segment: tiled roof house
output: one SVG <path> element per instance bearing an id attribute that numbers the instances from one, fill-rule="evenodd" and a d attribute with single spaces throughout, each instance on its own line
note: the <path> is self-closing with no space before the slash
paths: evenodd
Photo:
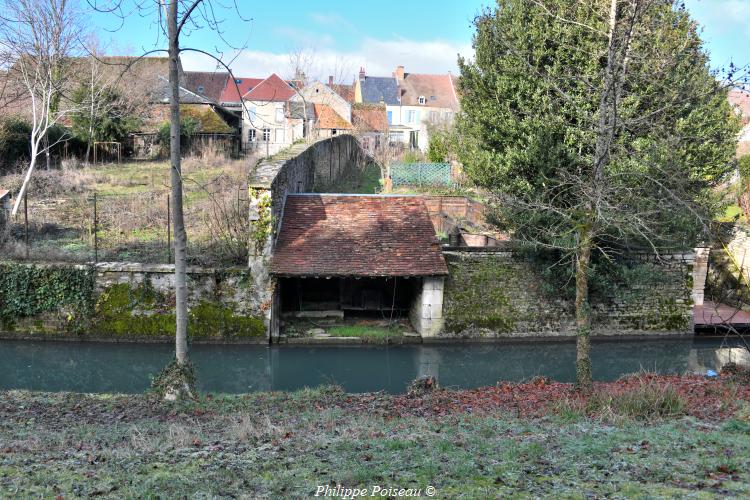
<path id="1" fill-rule="evenodd" d="M 737 155 L 740 156 L 750 154 L 750 91 L 738 89 L 732 89 L 728 95 L 729 102 L 735 109 L 742 121 L 743 127 L 738 138 Z"/>
<path id="2" fill-rule="evenodd" d="M 429 129 L 434 126 L 442 126 L 451 122 L 459 108 L 459 102 L 455 87 L 455 79 L 450 73 L 442 74 L 426 74 L 406 73 L 403 66 L 398 66 L 391 77 L 372 77 L 366 75 L 364 69 L 360 70 L 359 78 L 355 84 L 355 102 L 366 104 L 385 103 L 389 129 L 389 140 L 393 143 L 400 143 L 426 151 L 429 141 Z"/>
<path id="3" fill-rule="evenodd" d="M 297 95 L 297 90 L 275 73 L 262 80 L 241 78 L 240 84 L 241 98 L 249 112 L 249 116 L 243 112 L 242 141 L 244 150 L 254 150 L 261 154 L 269 156 L 290 145 L 296 140 L 302 137 L 304 132 L 303 119 L 292 114 L 288 105 L 291 98 Z M 222 99 L 236 98 L 236 87 L 229 91 L 233 86 L 231 82 Z"/>

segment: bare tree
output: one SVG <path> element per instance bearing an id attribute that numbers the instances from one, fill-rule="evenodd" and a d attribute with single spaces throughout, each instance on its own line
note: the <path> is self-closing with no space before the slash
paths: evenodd
<path id="1" fill-rule="evenodd" d="M 50 160 L 50 151 L 61 139 L 50 144 L 49 133 L 67 115 L 74 111 L 69 107 L 62 108 L 60 104 L 65 85 L 70 77 L 69 59 L 83 30 L 80 20 L 80 14 L 75 5 L 67 0 L 4 0 L 1 5 L 3 13 L 0 17 L 0 48 L 3 52 L 3 59 L 11 64 L 7 75 L 9 91 L 25 98 L 21 102 L 29 111 L 31 123 L 30 148 L 30 160 L 20 189 L 16 196 L 12 214 L 16 215 L 38 161 L 40 154 L 46 154 L 48 168 Z"/>
<path id="2" fill-rule="evenodd" d="M 192 396 L 193 389 L 189 383 L 192 370 L 188 357 L 187 252 L 187 235 L 184 222 L 183 179 L 181 166 L 180 81 L 180 54 L 187 51 L 197 52 L 211 57 L 229 72 L 232 82 L 237 82 L 226 61 L 202 49 L 182 47 L 180 43 L 183 35 L 192 30 L 208 29 L 215 33 L 228 45 L 238 53 L 242 47 L 234 47 L 226 41 L 222 25 L 224 21 L 216 17 L 216 7 L 224 7 L 210 0 L 140 0 L 135 3 L 138 15 L 156 19 L 160 38 L 164 35 L 168 47 L 148 51 L 145 55 L 156 52 L 167 52 L 169 60 L 170 112 L 170 158 L 172 210 L 175 272 L 175 304 L 176 326 L 175 349 L 177 368 L 175 376 L 166 378 L 169 386 L 164 388 L 168 397 Z M 96 10 L 110 13 L 124 21 L 126 14 L 121 0 L 99 3 L 94 0 L 89 0 L 90 5 Z M 246 21 L 234 3 L 234 15 Z M 249 114 L 243 103 L 244 111 Z"/>

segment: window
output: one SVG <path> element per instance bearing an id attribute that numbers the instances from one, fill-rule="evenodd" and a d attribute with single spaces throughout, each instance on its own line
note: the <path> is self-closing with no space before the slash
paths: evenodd
<path id="1" fill-rule="evenodd" d="M 257 117 L 257 107 L 253 106 L 254 107 L 250 107 L 249 111 L 251 120 L 255 120 Z"/>
<path id="2" fill-rule="evenodd" d="M 393 112 L 391 111 L 387 111 L 387 118 L 389 125 L 392 124 L 393 120 Z"/>
<path id="3" fill-rule="evenodd" d="M 254 129 L 249 129 L 248 132 L 248 142 L 254 142 L 256 139 L 256 130 Z"/>
<path id="4" fill-rule="evenodd" d="M 413 110 L 409 110 L 408 112 L 407 110 L 406 121 L 408 123 L 414 123 L 416 120 L 416 112 Z"/>
<path id="5" fill-rule="evenodd" d="M 270 141 L 271 133 L 271 129 L 267 128 L 263 128 L 265 129 L 262 129 L 262 140 L 266 142 Z"/>
<path id="6" fill-rule="evenodd" d="M 337 129 L 332 129 L 331 132 L 331 136 L 333 136 L 337 135 Z"/>
<path id="7" fill-rule="evenodd" d="M 418 102 L 420 105 L 424 105 L 426 102 L 425 96 L 419 96 L 418 98 Z"/>
<path id="8" fill-rule="evenodd" d="M 403 132 L 399 131 L 397 132 L 390 132 L 389 137 L 391 143 L 403 143 L 404 136 Z"/>
<path id="9" fill-rule="evenodd" d="M 436 101 L 436 96 L 432 95 L 431 97 L 430 95 L 430 101 Z"/>
<path id="10" fill-rule="evenodd" d="M 197 88 L 197 92 L 202 94 L 203 92 L 204 94 L 204 87 L 203 85 L 199 85 Z"/>
<path id="11" fill-rule="evenodd" d="M 439 113 L 436 111 L 430 111 L 429 114 L 429 121 L 433 123 L 437 122 L 439 118 Z"/>
<path id="12" fill-rule="evenodd" d="M 275 142 L 278 143 L 284 143 L 285 141 L 285 130 L 282 128 L 279 128 L 275 129 Z"/>
<path id="13" fill-rule="evenodd" d="M 277 108 L 276 111 L 275 115 L 275 119 L 276 123 L 283 123 L 284 119 L 284 112 L 283 108 Z"/>

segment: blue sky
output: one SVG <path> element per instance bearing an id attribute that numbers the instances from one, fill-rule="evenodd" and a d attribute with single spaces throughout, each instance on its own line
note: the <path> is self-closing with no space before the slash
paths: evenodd
<path id="1" fill-rule="evenodd" d="M 212 52 L 223 51 L 227 59 L 233 57 L 232 70 L 243 76 L 263 76 L 275 71 L 283 76 L 290 76 L 290 53 L 303 53 L 310 76 L 323 79 L 334 73 L 338 81 L 349 82 L 362 65 L 368 74 L 387 75 L 400 63 L 413 72 L 457 72 L 456 54 L 471 56 L 472 18 L 488 0 L 384 0 L 359 2 L 335 0 L 288 0 L 276 2 L 257 2 L 237 0 L 243 19 L 231 10 L 217 11 L 217 17 L 223 20 L 224 38 L 232 45 L 245 47 L 239 54 L 208 29 L 191 32 L 182 45 L 199 47 Z M 731 60 L 740 65 L 750 63 L 750 0 L 686 0 L 689 10 L 704 28 L 703 35 L 715 66 L 726 65 Z M 123 26 L 110 15 L 98 14 L 91 18 L 106 52 L 135 54 L 154 48 L 157 37 L 156 27 L 148 21 L 155 16 L 150 12 L 148 17 L 128 16 Z M 206 56 L 184 53 L 183 64 L 189 70 L 211 70 L 215 66 Z"/>

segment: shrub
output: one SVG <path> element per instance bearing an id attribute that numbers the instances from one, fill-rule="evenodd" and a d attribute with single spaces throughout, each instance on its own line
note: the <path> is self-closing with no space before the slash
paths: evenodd
<path id="1" fill-rule="evenodd" d="M 738 166 L 739 172 L 741 177 L 744 182 L 750 182 L 750 154 L 742 155 L 738 160 Z"/>
<path id="2" fill-rule="evenodd" d="M 588 414 L 605 418 L 612 417 L 623 417 L 638 420 L 648 421 L 685 414 L 686 404 L 672 385 L 661 385 L 646 377 L 638 377 L 638 382 L 636 386 L 617 393 L 595 392 L 590 396 L 586 409 Z"/>
<path id="3" fill-rule="evenodd" d="M 29 155 L 29 142 L 31 131 L 31 125 L 20 117 L 16 116 L 5 117 L 0 119 L 0 172 L 13 168 L 16 162 L 27 160 Z"/>

